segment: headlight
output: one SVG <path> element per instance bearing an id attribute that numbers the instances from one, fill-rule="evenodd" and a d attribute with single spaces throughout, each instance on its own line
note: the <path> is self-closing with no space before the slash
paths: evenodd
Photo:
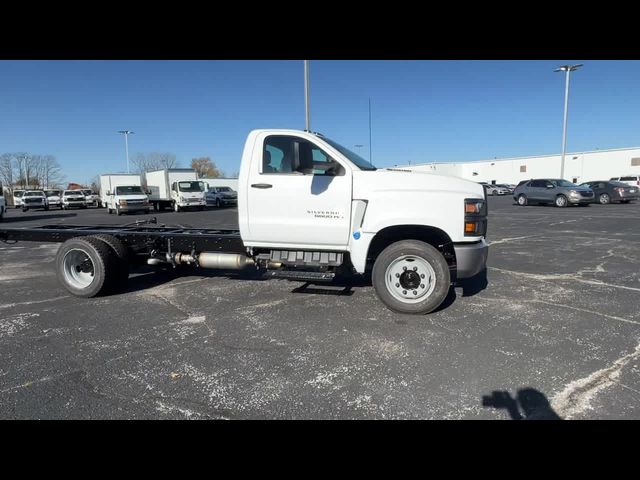
<path id="1" fill-rule="evenodd" d="M 575 190 L 570 190 L 570 195 L 575 196 L 579 195 L 579 193 Z"/>
<path id="2" fill-rule="evenodd" d="M 143 201 L 143 205 L 149 205 L 149 200 L 145 198 Z"/>
<path id="3" fill-rule="evenodd" d="M 119 200 L 119 205 L 121 206 L 125 206 L 127 205 L 127 201 L 122 199 Z"/>

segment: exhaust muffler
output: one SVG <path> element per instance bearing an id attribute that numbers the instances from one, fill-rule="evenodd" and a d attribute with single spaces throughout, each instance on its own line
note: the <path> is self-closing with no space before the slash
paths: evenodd
<path id="1" fill-rule="evenodd" d="M 194 256 L 190 254 L 176 253 L 174 257 L 175 264 L 196 264 L 204 268 L 234 270 L 241 270 L 247 267 L 255 264 L 254 259 L 241 254 L 216 253 L 212 252 L 204 252 Z"/>

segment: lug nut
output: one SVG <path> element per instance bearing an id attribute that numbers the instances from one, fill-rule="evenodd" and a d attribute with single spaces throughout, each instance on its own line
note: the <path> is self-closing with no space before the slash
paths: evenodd
<path id="1" fill-rule="evenodd" d="M 403 268 L 403 271 L 407 271 L 407 267 L 405 265 Z"/>
<path id="2" fill-rule="evenodd" d="M 413 271 L 417 271 L 417 267 L 413 267 Z"/>
<path id="3" fill-rule="evenodd" d="M 424 286 L 426 285 L 422 284 L 421 283 L 420 288 L 424 288 L 423 289 L 426 287 Z"/>
<path id="4" fill-rule="evenodd" d="M 423 280 L 425 278 L 425 274 L 422 274 L 420 275 Z"/>
<path id="5" fill-rule="evenodd" d="M 403 290 L 403 295 L 406 295 L 407 293 L 407 291 L 405 290 Z"/>
<path id="6" fill-rule="evenodd" d="M 417 295 L 418 292 L 416 291 L 418 290 L 414 290 L 413 293 L 415 295 Z"/>
<path id="7" fill-rule="evenodd" d="M 399 288 L 401 286 L 399 285 L 401 284 L 397 283 L 395 284 L 396 288 Z"/>
<path id="8" fill-rule="evenodd" d="M 397 273 L 395 274 L 396 278 L 399 278 L 400 276 L 401 275 Z"/>

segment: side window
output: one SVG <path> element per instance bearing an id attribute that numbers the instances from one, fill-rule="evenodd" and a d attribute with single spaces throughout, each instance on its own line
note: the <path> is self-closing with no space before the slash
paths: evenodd
<path id="1" fill-rule="evenodd" d="M 310 142 L 297 137 L 283 136 L 270 136 L 265 139 L 262 160 L 262 174 L 298 174 L 335 176 L 344 174 L 344 168 L 320 148 Z"/>
<path id="2" fill-rule="evenodd" d="M 171 188 L 172 191 L 176 191 L 177 193 L 176 182 L 173 182 Z"/>
<path id="3" fill-rule="evenodd" d="M 546 182 L 541 180 L 535 180 L 530 183 L 530 187 L 537 188 L 545 188 L 546 186 Z"/>
<path id="4" fill-rule="evenodd" d="M 603 183 L 598 183 L 597 186 L 597 188 L 602 189 L 606 188 L 605 187 L 605 184 Z"/>
<path id="5" fill-rule="evenodd" d="M 264 143 L 262 169 L 262 174 L 291 174 L 294 170 L 294 165 L 295 151 L 297 146 L 295 137 L 281 136 L 271 136 L 266 138 Z"/>

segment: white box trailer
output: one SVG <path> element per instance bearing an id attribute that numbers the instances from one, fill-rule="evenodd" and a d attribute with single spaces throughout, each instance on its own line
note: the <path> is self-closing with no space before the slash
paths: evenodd
<path id="1" fill-rule="evenodd" d="M 175 212 L 188 207 L 197 207 L 202 209 L 206 206 L 205 193 L 205 184 L 198 180 L 196 171 L 192 169 L 166 169 L 158 171 L 146 172 L 146 177 L 147 187 L 150 192 L 149 196 L 149 200 L 153 205 L 156 210 L 162 210 L 167 207 L 174 209 Z"/>
<path id="2" fill-rule="evenodd" d="M 113 192 L 117 186 L 142 186 L 142 179 L 140 174 L 125 174 L 122 173 L 118 174 L 104 174 L 100 176 L 100 206 L 107 208 L 109 197 L 107 194 Z"/>

